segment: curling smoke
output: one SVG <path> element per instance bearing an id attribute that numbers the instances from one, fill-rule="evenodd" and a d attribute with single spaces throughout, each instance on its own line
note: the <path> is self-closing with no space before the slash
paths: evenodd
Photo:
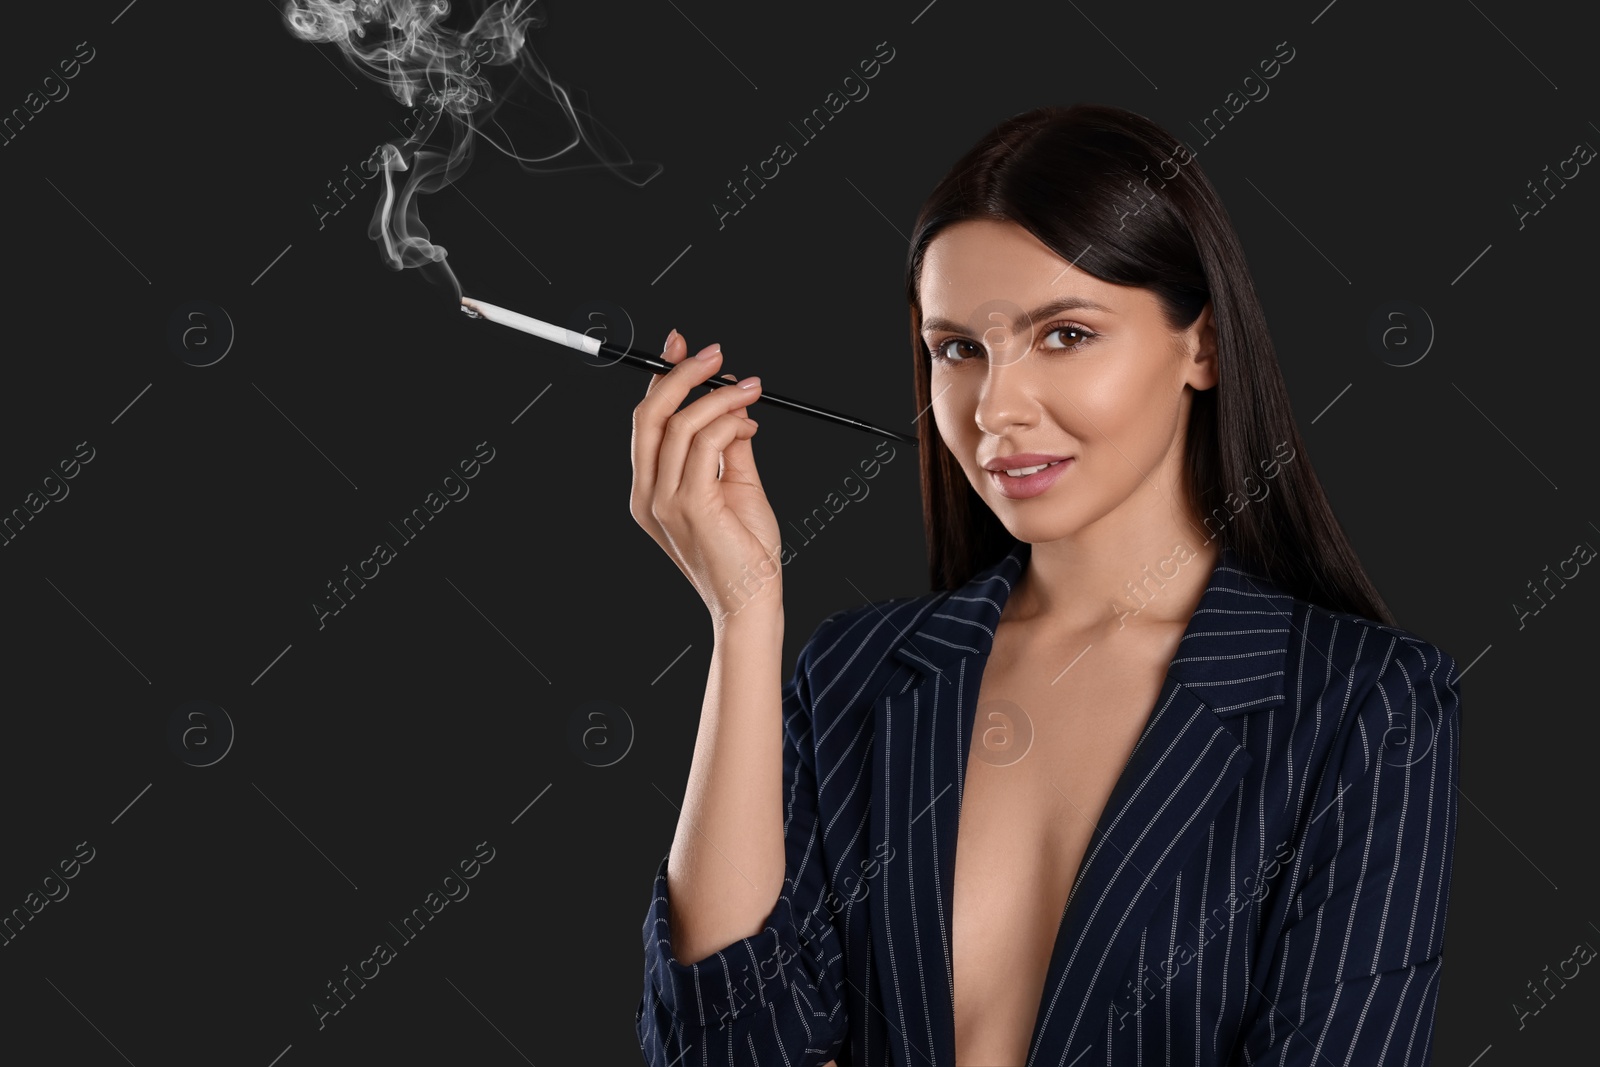
<path id="1" fill-rule="evenodd" d="M 601 166 L 634 185 L 643 185 L 663 169 L 659 163 L 639 163 L 588 111 L 552 78 L 527 45 L 527 29 L 546 25 L 546 15 L 537 0 L 491 3 L 466 30 L 442 26 L 453 6 L 445 0 L 288 0 L 282 11 L 290 31 L 305 41 L 335 44 L 364 76 L 382 85 L 412 111 L 405 140 L 389 140 L 381 148 L 385 188 L 368 227 L 368 236 L 378 241 L 385 263 L 394 270 L 436 264 L 448 279 L 458 302 L 462 294 L 459 282 L 445 261 L 446 248 L 431 241 L 416 204 L 417 193 L 434 193 L 460 178 L 471 162 L 478 137 L 534 174 Z M 570 134 L 561 145 L 542 155 L 524 155 L 495 117 L 500 107 L 527 88 L 555 103 Z M 599 161 L 547 166 L 582 145 Z M 427 144 L 442 120 L 447 123 L 451 145 L 446 152 Z M 498 87 L 488 77 L 493 68 L 504 68 Z M 396 172 L 408 172 L 398 190 Z"/>

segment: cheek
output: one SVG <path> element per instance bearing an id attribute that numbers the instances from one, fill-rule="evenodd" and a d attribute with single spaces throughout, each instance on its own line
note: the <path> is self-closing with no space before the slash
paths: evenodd
<path id="1" fill-rule="evenodd" d="M 923 419 L 932 419 L 939 434 L 947 443 L 961 442 L 978 431 L 973 418 L 973 404 L 964 394 L 963 388 L 959 384 L 934 376 L 930 383 L 933 400 L 928 411 L 923 415 Z"/>
<path id="2" fill-rule="evenodd" d="M 936 376 L 931 382 L 934 401 L 922 419 L 933 419 L 935 431 L 971 479 L 983 474 L 974 467 L 974 456 L 981 434 L 974 417 L 976 401 L 961 384 L 947 380 L 941 383 Z"/>
<path id="3" fill-rule="evenodd" d="M 1091 374 L 1080 375 L 1072 384 L 1072 394 L 1075 404 L 1099 422 L 1103 420 L 1121 421 L 1142 401 L 1151 398 L 1147 388 L 1150 384 L 1137 371 L 1126 363 L 1104 365 Z"/>
<path id="4" fill-rule="evenodd" d="M 1155 368 L 1127 362 L 1101 367 L 1097 373 L 1080 375 L 1071 385 L 1071 403 L 1063 405 L 1065 415 L 1070 413 L 1076 416 L 1074 421 L 1090 432 L 1109 438 L 1119 443 L 1146 435 L 1164 436 L 1166 422 L 1176 411 L 1177 394 L 1170 388 L 1169 380 Z"/>

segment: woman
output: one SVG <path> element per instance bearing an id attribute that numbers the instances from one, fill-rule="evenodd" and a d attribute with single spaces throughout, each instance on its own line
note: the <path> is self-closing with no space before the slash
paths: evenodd
<path id="1" fill-rule="evenodd" d="M 677 406 L 721 365 L 715 344 L 691 359 L 676 331 L 635 418 L 632 512 L 696 586 L 713 617 L 716 643 L 682 816 L 644 923 L 645 983 L 635 1022 L 650 1064 L 896 1064 L 1428 1064 L 1456 824 L 1459 710 L 1453 659 L 1395 623 L 1359 564 L 1308 463 L 1239 243 L 1215 192 L 1183 145 L 1147 119 L 1112 107 L 1041 108 L 999 124 L 951 169 L 920 211 L 906 269 L 918 409 L 925 517 L 934 593 L 845 608 L 822 621 L 781 687 L 781 538 L 752 459 L 754 378 Z"/>

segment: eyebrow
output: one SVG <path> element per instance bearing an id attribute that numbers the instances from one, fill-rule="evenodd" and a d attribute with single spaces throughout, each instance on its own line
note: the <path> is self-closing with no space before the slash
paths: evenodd
<path id="1" fill-rule="evenodd" d="M 1080 309 L 1097 311 L 1108 314 L 1117 314 L 1111 308 L 1081 296 L 1067 296 L 1042 305 L 1027 313 L 1029 322 L 1036 322 L 1064 311 Z M 923 333 L 940 332 L 965 333 L 971 328 L 967 325 L 943 318 L 929 318 L 922 323 Z M 1020 333 L 1024 324 L 1022 320 L 1013 323 L 1014 331 Z"/>

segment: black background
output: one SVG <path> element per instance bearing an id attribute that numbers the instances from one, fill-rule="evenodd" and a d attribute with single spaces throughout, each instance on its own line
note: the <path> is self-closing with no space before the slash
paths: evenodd
<path id="1" fill-rule="evenodd" d="M 629 516 L 629 418 L 649 379 L 459 315 L 419 271 L 388 271 L 365 230 L 381 184 L 317 225 L 325 185 L 387 138 L 406 110 L 330 47 L 295 40 L 273 1 L 35 4 L 8 23 L 0 111 L 8 114 L 85 40 L 96 55 L 0 154 L 9 265 L 0 512 L 11 513 L 84 440 L 96 457 L 0 553 L 6 656 L 3 914 L 86 840 L 96 856 L 0 953 L 7 1063 L 639 1063 L 633 1027 L 651 874 L 672 841 L 712 646 L 709 619 L 691 587 Z M 468 292 L 558 322 L 595 299 L 622 307 L 650 351 L 676 326 L 694 347 L 720 340 L 730 371 L 761 374 L 770 388 L 909 431 L 914 414 L 902 286 L 905 239 L 922 198 L 959 153 L 999 119 L 1047 102 L 1103 101 L 1144 113 L 1196 146 L 1244 241 L 1317 474 L 1400 624 L 1451 652 L 1466 674 L 1459 833 L 1436 1035 L 1438 1064 L 1541 1062 L 1588 1052 L 1600 981 L 1586 970 L 1519 1029 L 1527 982 L 1600 937 L 1593 850 L 1593 621 L 1600 581 L 1586 569 L 1519 630 L 1515 603 L 1582 540 L 1595 545 L 1593 247 L 1600 181 L 1585 169 L 1519 230 L 1513 203 L 1580 141 L 1600 144 L 1592 31 L 1568 5 L 1311 3 L 1214 5 L 830 3 L 761 8 L 710 0 L 614 5 L 553 1 L 529 41 L 550 70 L 636 158 L 665 168 L 643 186 L 618 179 L 580 148 L 534 175 L 484 147 L 457 187 L 422 199 L 423 218 Z M 927 588 L 914 447 L 900 445 L 877 479 L 786 566 L 786 672 L 818 620 L 839 608 Z M 810 514 L 877 446 L 868 434 L 766 409 L 755 450 L 780 523 Z M 311 603 L 484 440 L 496 457 L 397 559 L 320 629 Z M 484 840 L 496 858 L 322 1030 L 311 1003 Z M 895 57 L 812 143 L 720 230 L 712 203 L 884 40 Z M 1422 362 L 1395 368 L 1366 341 L 1373 311 L 1396 299 L 1422 306 L 1438 335 Z M 192 699 L 222 706 L 238 735 L 220 762 L 189 767 L 168 743 L 168 721 Z M 237 334 L 225 359 L 195 368 L 167 340 L 174 311 L 196 299 L 224 308 Z M 1285 40 L 1295 58 L 1208 146 L 1192 128 Z M 571 743 L 574 718 L 596 699 L 621 707 L 600 749 Z M 536 98 L 507 128 L 552 129 Z"/>

